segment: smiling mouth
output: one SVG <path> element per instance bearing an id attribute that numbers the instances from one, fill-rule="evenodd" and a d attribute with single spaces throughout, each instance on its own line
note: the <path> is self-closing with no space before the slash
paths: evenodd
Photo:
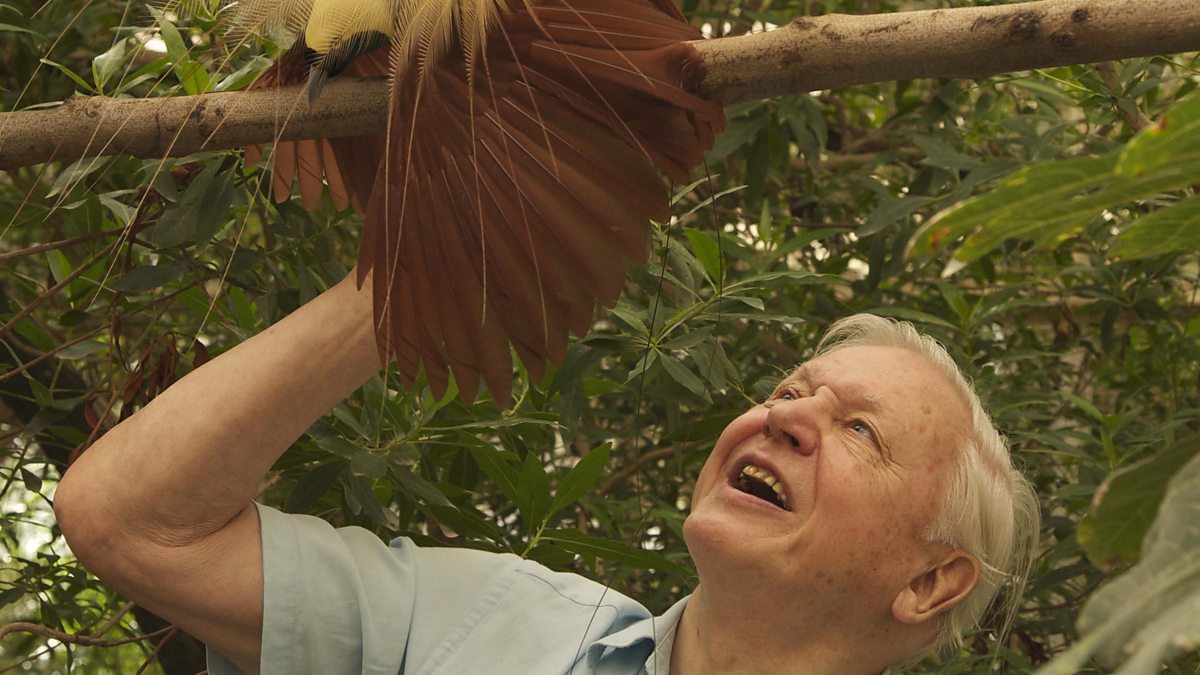
<path id="1" fill-rule="evenodd" d="M 747 464 L 740 472 L 735 482 L 735 486 L 738 490 L 758 498 L 786 511 L 791 510 L 781 482 L 771 471 L 753 464 Z"/>

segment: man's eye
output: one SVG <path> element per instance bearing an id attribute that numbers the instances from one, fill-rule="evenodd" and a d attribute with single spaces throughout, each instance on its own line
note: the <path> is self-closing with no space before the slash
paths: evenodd
<path id="1" fill-rule="evenodd" d="M 795 393 L 789 390 L 784 390 L 777 395 L 777 398 L 783 400 L 795 400 L 798 398 Z"/>
<path id="2" fill-rule="evenodd" d="M 861 420 L 854 420 L 849 423 L 849 428 L 853 431 L 868 437 L 873 441 L 875 440 L 875 435 L 872 428 L 866 423 Z"/>

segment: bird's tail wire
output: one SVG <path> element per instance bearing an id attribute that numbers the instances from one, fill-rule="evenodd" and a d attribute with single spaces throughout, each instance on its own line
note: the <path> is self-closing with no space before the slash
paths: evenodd
<path id="1" fill-rule="evenodd" d="M 532 10 L 530 14 L 538 28 L 559 54 L 563 55 L 570 66 L 588 86 L 611 115 L 612 119 L 617 121 L 625 132 L 627 139 L 633 143 L 648 159 L 652 156 L 641 143 L 634 132 L 626 125 L 624 120 L 612 106 L 574 59 L 581 58 L 579 54 L 573 54 L 562 47 L 552 34 L 540 21 Z M 630 64 L 631 72 L 635 72 L 647 77 L 622 53 L 613 46 L 606 36 L 593 25 L 577 10 L 564 0 L 563 4 L 580 17 L 581 20 L 615 52 L 619 53 Z"/>
<path id="2" fill-rule="evenodd" d="M 509 163 L 508 174 L 517 193 L 522 216 L 522 221 L 534 266 L 539 302 L 541 307 L 542 331 L 544 341 L 548 346 L 550 339 L 548 309 L 537 247 L 533 239 L 533 234 L 526 206 L 526 198 L 516 171 L 508 141 L 508 133 L 501 132 L 500 136 L 504 143 L 504 154 Z M 517 72 L 529 92 L 529 100 L 542 130 L 546 148 L 551 159 L 554 175 L 559 175 L 553 147 L 549 137 L 549 131 L 525 74 L 525 66 L 521 61 L 516 49 L 502 23 L 500 29 L 506 44 L 517 66 Z M 490 76 L 487 80 L 493 103 L 492 109 L 498 121 L 502 121 L 502 109 L 498 104 Z M 502 130 L 504 124 L 498 124 Z"/>
<path id="3" fill-rule="evenodd" d="M 463 22 L 475 25 L 475 30 L 461 31 L 464 38 L 462 47 L 467 77 L 469 134 L 471 171 L 473 181 L 476 218 L 479 222 L 480 258 L 482 267 L 481 274 L 483 290 L 479 321 L 481 326 L 486 325 L 488 301 L 487 295 L 488 285 L 487 247 L 482 217 L 483 211 L 475 111 L 476 59 L 480 58 L 486 61 L 486 44 L 475 40 L 475 35 L 483 35 L 486 39 L 488 14 L 480 11 L 476 3 L 472 2 L 467 5 L 471 8 L 470 12 L 464 15 Z"/>

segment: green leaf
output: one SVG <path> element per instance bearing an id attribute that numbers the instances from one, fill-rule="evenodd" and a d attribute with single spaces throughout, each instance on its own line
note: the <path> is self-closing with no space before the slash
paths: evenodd
<path id="1" fill-rule="evenodd" d="M 201 244 L 208 242 L 229 218 L 236 186 L 232 172 L 220 173 L 221 162 L 211 162 L 194 178 L 176 204 L 168 208 L 155 225 L 142 235 L 149 241 L 158 247 L 174 247 L 190 242 Z"/>
<path id="2" fill-rule="evenodd" d="M 712 339 L 715 326 L 709 325 L 696 330 L 690 331 L 664 342 L 659 345 L 660 349 L 665 351 L 676 350 L 685 350 Z"/>
<path id="3" fill-rule="evenodd" d="M 19 586 L 17 586 L 0 591 L 0 610 L 8 605 L 13 603 L 22 598 L 26 593 L 26 588 Z"/>
<path id="4" fill-rule="evenodd" d="M 1106 416 L 1091 402 L 1071 392 L 1065 391 L 1061 394 L 1090 417 L 1103 425 L 1106 421 Z"/>
<path id="5" fill-rule="evenodd" d="M 0 23 L 0 32 L 15 32 L 24 33 L 35 36 L 39 36 L 39 33 L 24 27 L 5 23 Z"/>
<path id="6" fill-rule="evenodd" d="M 46 259 L 52 275 L 56 283 L 60 283 L 72 273 L 73 269 L 73 265 L 59 249 L 46 252 Z"/>
<path id="7" fill-rule="evenodd" d="M 392 510 L 385 507 L 374 493 L 369 480 L 360 476 L 347 476 L 344 494 L 348 504 L 354 512 L 363 514 L 376 525 L 391 529 L 395 528 L 398 523 L 398 517 Z"/>
<path id="8" fill-rule="evenodd" d="M 1194 95 L 1177 104 L 1167 112 L 1159 123 L 1147 127 L 1131 140 L 1121 152 L 1117 173 L 1125 178 L 1137 178 L 1153 173 L 1173 169 L 1190 161 L 1195 161 L 1200 155 L 1200 96 Z M 1196 173 L 1192 173 L 1184 178 L 1195 180 Z M 1193 180 L 1185 180 L 1184 184 L 1189 184 Z"/>
<path id="9" fill-rule="evenodd" d="M 1104 569 L 1137 562 L 1140 558 L 1143 538 L 1158 512 L 1168 482 L 1198 450 L 1194 445 L 1178 444 L 1159 455 L 1113 472 L 1097 489 L 1093 510 L 1080 523 L 1076 537 L 1093 563 Z"/>
<path id="10" fill-rule="evenodd" d="M 527 530 L 534 533 L 543 526 L 549 513 L 551 503 L 550 482 L 537 453 L 530 452 L 526 457 L 518 478 L 518 498 L 514 500 L 525 521 Z"/>
<path id="11" fill-rule="evenodd" d="M 23 483 L 27 490 L 33 493 L 39 493 L 41 490 L 43 482 L 41 477 L 21 466 L 19 470 L 21 475 Z"/>
<path id="12" fill-rule="evenodd" d="M 430 504 L 445 506 L 451 506 L 444 494 L 433 484 L 416 474 L 406 467 L 397 467 L 393 466 L 391 473 L 404 492 L 413 497 Z"/>
<path id="13" fill-rule="evenodd" d="M 868 216 L 866 222 L 856 232 L 857 236 L 862 237 L 874 234 L 899 221 L 906 219 L 919 210 L 933 201 L 930 197 L 917 197 L 903 196 L 895 197 L 889 196 L 881 199 L 874 209 Z"/>
<path id="14" fill-rule="evenodd" d="M 1072 159 L 1023 168 L 1004 178 L 996 188 L 982 195 L 959 203 L 941 212 L 916 231 L 909 252 L 917 256 L 930 255 L 961 237 L 970 233 L 1001 231 L 1001 236 L 1009 236 L 1017 228 L 1037 229 L 1049 210 L 1062 211 L 1064 205 L 1069 205 L 1076 194 L 1098 194 L 1112 181 L 1111 172 L 1116 167 L 1117 157 L 1111 154 L 1103 157 Z M 1079 208 L 1070 208 L 1067 215 L 1075 215 Z M 1084 212 L 1094 213 L 1089 203 Z"/>
<path id="15" fill-rule="evenodd" d="M 954 171 L 964 171 L 977 168 L 983 161 L 979 158 L 964 154 L 951 147 L 945 140 L 931 136 L 918 135 L 913 137 L 913 143 L 927 155 L 922 163 Z"/>
<path id="16" fill-rule="evenodd" d="M 57 196 L 65 193 L 83 183 L 84 179 L 93 173 L 105 167 L 106 163 L 95 158 L 87 158 L 76 161 L 60 171 L 56 177 L 53 185 L 47 195 L 49 197 Z"/>
<path id="17" fill-rule="evenodd" d="M 373 480 L 378 480 L 387 475 L 389 464 L 387 456 L 375 453 L 360 447 L 350 458 L 350 466 L 352 473 Z"/>
<path id="18" fill-rule="evenodd" d="M 1137 259 L 1184 251 L 1193 251 L 1200 248 L 1200 197 L 1189 197 L 1175 204 L 1135 220 L 1116 237 L 1110 252 L 1113 256 L 1126 259 Z"/>
<path id="19" fill-rule="evenodd" d="M 460 509 L 450 505 L 427 504 L 424 508 L 430 512 L 438 522 L 449 527 L 459 533 L 472 536 L 478 539 L 498 544 L 503 548 L 509 548 L 504 544 L 505 538 L 504 532 L 473 510 Z"/>
<path id="20" fill-rule="evenodd" d="M 719 244 L 715 238 L 703 231 L 689 227 L 685 227 L 684 232 L 689 241 L 693 251 L 714 284 L 719 285 L 724 281 L 724 265 Z"/>
<path id="21" fill-rule="evenodd" d="M 178 279 L 188 272 L 189 268 L 187 261 L 176 260 L 164 262 L 158 265 L 135 268 L 115 281 L 111 285 L 114 290 L 126 293 L 144 293 L 161 287 Z"/>
<path id="22" fill-rule="evenodd" d="M 284 508 L 287 513 L 302 513 L 310 511 L 318 503 L 319 499 L 333 487 L 337 479 L 346 469 L 348 462 L 341 460 L 320 464 L 307 473 L 295 485 L 289 495 Z"/>
<path id="23" fill-rule="evenodd" d="M 126 53 L 126 39 L 117 39 L 111 48 L 93 59 L 92 66 L 93 80 L 98 91 L 103 92 L 107 83 L 120 67 L 124 61 Z"/>
<path id="24" fill-rule="evenodd" d="M 644 335 L 648 335 L 649 331 L 644 319 L 646 314 L 645 310 L 634 306 L 630 304 L 626 300 L 622 299 L 618 304 L 609 310 L 613 315 L 617 319 L 624 324 L 636 334 Z"/>
<path id="25" fill-rule="evenodd" d="M 159 30 L 168 54 L 174 61 L 179 62 L 188 58 L 188 47 L 182 35 L 176 26 L 172 22 L 160 17 L 158 24 Z"/>
<path id="26" fill-rule="evenodd" d="M 668 354 L 659 352 L 659 360 L 670 377 L 683 386 L 694 395 L 707 399 L 708 393 L 702 380 L 696 375 L 683 363 L 678 359 Z"/>
<path id="27" fill-rule="evenodd" d="M 965 236 L 944 273 L 950 275 L 999 247 L 1007 238 L 1034 237 L 1039 248 L 1048 248 L 1081 229 L 1108 208 L 1190 185 L 1200 172 L 1200 97 L 1193 96 L 1168 112 L 1163 123 L 1143 129 L 1123 150 L 1092 158 L 1072 158 L 1024 168 L 1003 179 L 996 189 L 942 211 L 916 232 L 908 253 L 919 256 L 929 255 Z"/>
<path id="28" fill-rule="evenodd" d="M 508 458 L 512 457 L 512 453 L 489 446 L 480 444 L 469 444 L 467 449 L 480 467 L 492 480 L 500 492 L 515 502 L 520 498 L 518 471 L 509 463 Z"/>
<path id="29" fill-rule="evenodd" d="M 75 83 L 85 92 L 89 94 L 94 94 L 98 93 L 93 87 L 82 78 L 63 65 L 44 58 L 38 59 L 42 64 L 47 65 L 57 70 L 65 75 Z"/>
<path id="30" fill-rule="evenodd" d="M 609 560 L 624 565 L 640 569 L 650 569 L 691 576 L 691 570 L 668 559 L 660 553 L 643 549 L 635 544 L 586 535 L 574 530 L 558 530 L 543 533 L 541 538 L 545 541 L 552 541 L 590 562 L 598 558 Z"/>
<path id="31" fill-rule="evenodd" d="M 573 504 L 586 494 L 604 473 L 612 448 L 611 443 L 606 443 L 594 449 L 582 458 L 561 481 L 556 492 L 548 515 L 552 515 Z"/>
<path id="32" fill-rule="evenodd" d="M 1170 480 L 1158 514 L 1143 543 L 1143 560 L 1128 572 L 1097 591 L 1084 607 L 1078 622 L 1083 637 L 1069 650 L 1038 671 L 1039 675 L 1066 675 L 1077 672 L 1094 654 L 1111 667 L 1124 661 L 1119 671 L 1123 675 L 1149 675 L 1161 672 L 1162 663 L 1191 650 L 1200 640 L 1200 519 L 1196 515 L 1200 494 L 1200 440 L 1194 435 L 1189 441 L 1194 457 Z"/>
<path id="33" fill-rule="evenodd" d="M 739 118 L 730 120 L 725 131 L 718 136 L 712 148 L 706 155 L 706 159 L 710 164 L 717 162 L 751 142 L 756 138 L 766 125 L 768 120 L 765 115 L 757 114 L 752 116 Z"/>
<path id="34" fill-rule="evenodd" d="M 106 343 L 95 339 L 89 339 L 76 343 L 57 352 L 56 357 L 62 360 L 76 360 L 83 359 L 101 350 L 108 346 Z"/>
<path id="35" fill-rule="evenodd" d="M 960 320 L 965 323 L 968 321 L 972 313 L 972 308 L 968 303 L 965 297 L 959 289 L 952 285 L 944 282 L 939 282 L 938 288 L 943 297 Z"/>

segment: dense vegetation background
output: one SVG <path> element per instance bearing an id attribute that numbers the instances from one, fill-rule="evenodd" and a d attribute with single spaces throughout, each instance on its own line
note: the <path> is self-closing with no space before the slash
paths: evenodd
<path id="1" fill-rule="evenodd" d="M 268 503 L 424 543 L 511 551 L 604 580 L 660 612 L 694 583 L 681 532 L 693 480 L 724 423 L 767 393 L 781 375 L 808 356 L 824 326 L 858 310 L 907 319 L 943 341 L 972 376 L 1041 496 L 1045 521 L 1036 573 L 1011 635 L 1001 645 L 986 626 L 960 652 L 922 663 L 925 672 L 1033 671 L 1082 638 L 1080 630 L 1120 654 L 1131 637 L 1154 673 L 1161 654 L 1177 657 L 1172 672 L 1195 671 L 1200 568 L 1197 462 L 1180 471 L 1200 446 L 1200 201 L 1192 196 L 1200 177 L 1199 56 L 1190 54 L 1015 74 L 986 81 L 911 81 L 794 95 L 729 107 L 729 125 L 695 185 L 675 185 L 677 221 L 657 226 L 652 264 L 630 270 L 626 295 L 542 382 L 519 377 L 513 407 L 439 401 L 380 376 L 309 431 L 280 461 L 260 497 Z M 268 202 L 259 169 L 224 151 L 168 161 L 113 159 L 25 168 L 0 176 L 0 625 L 22 620 L 116 644 L 164 627 L 89 577 L 63 544 L 50 512 L 56 480 L 73 454 L 194 367 L 282 317 L 344 275 L 354 258 L 358 226 L 353 214 Z M 80 3 L 4 0 L 0 2 L 0 111 L 61 100 L 75 92 L 156 97 L 242 86 L 269 61 L 259 52 L 226 57 L 209 19 L 155 22 L 144 6 L 108 0 Z M 158 638 L 103 646 L 77 645 L 44 631 L 14 631 L 0 641 L 0 672 L 196 672 L 186 636 L 170 635 L 156 660 Z M 880 12 L 998 3 L 932 0 L 685 0 L 685 12 L 714 35 L 742 32 L 803 14 Z M 1062 672 L 1100 668 L 1082 652 Z M 989 195 L 933 222 L 931 218 L 975 195 Z M 1168 501 L 1150 538 L 1142 541 L 1166 493 Z"/>

